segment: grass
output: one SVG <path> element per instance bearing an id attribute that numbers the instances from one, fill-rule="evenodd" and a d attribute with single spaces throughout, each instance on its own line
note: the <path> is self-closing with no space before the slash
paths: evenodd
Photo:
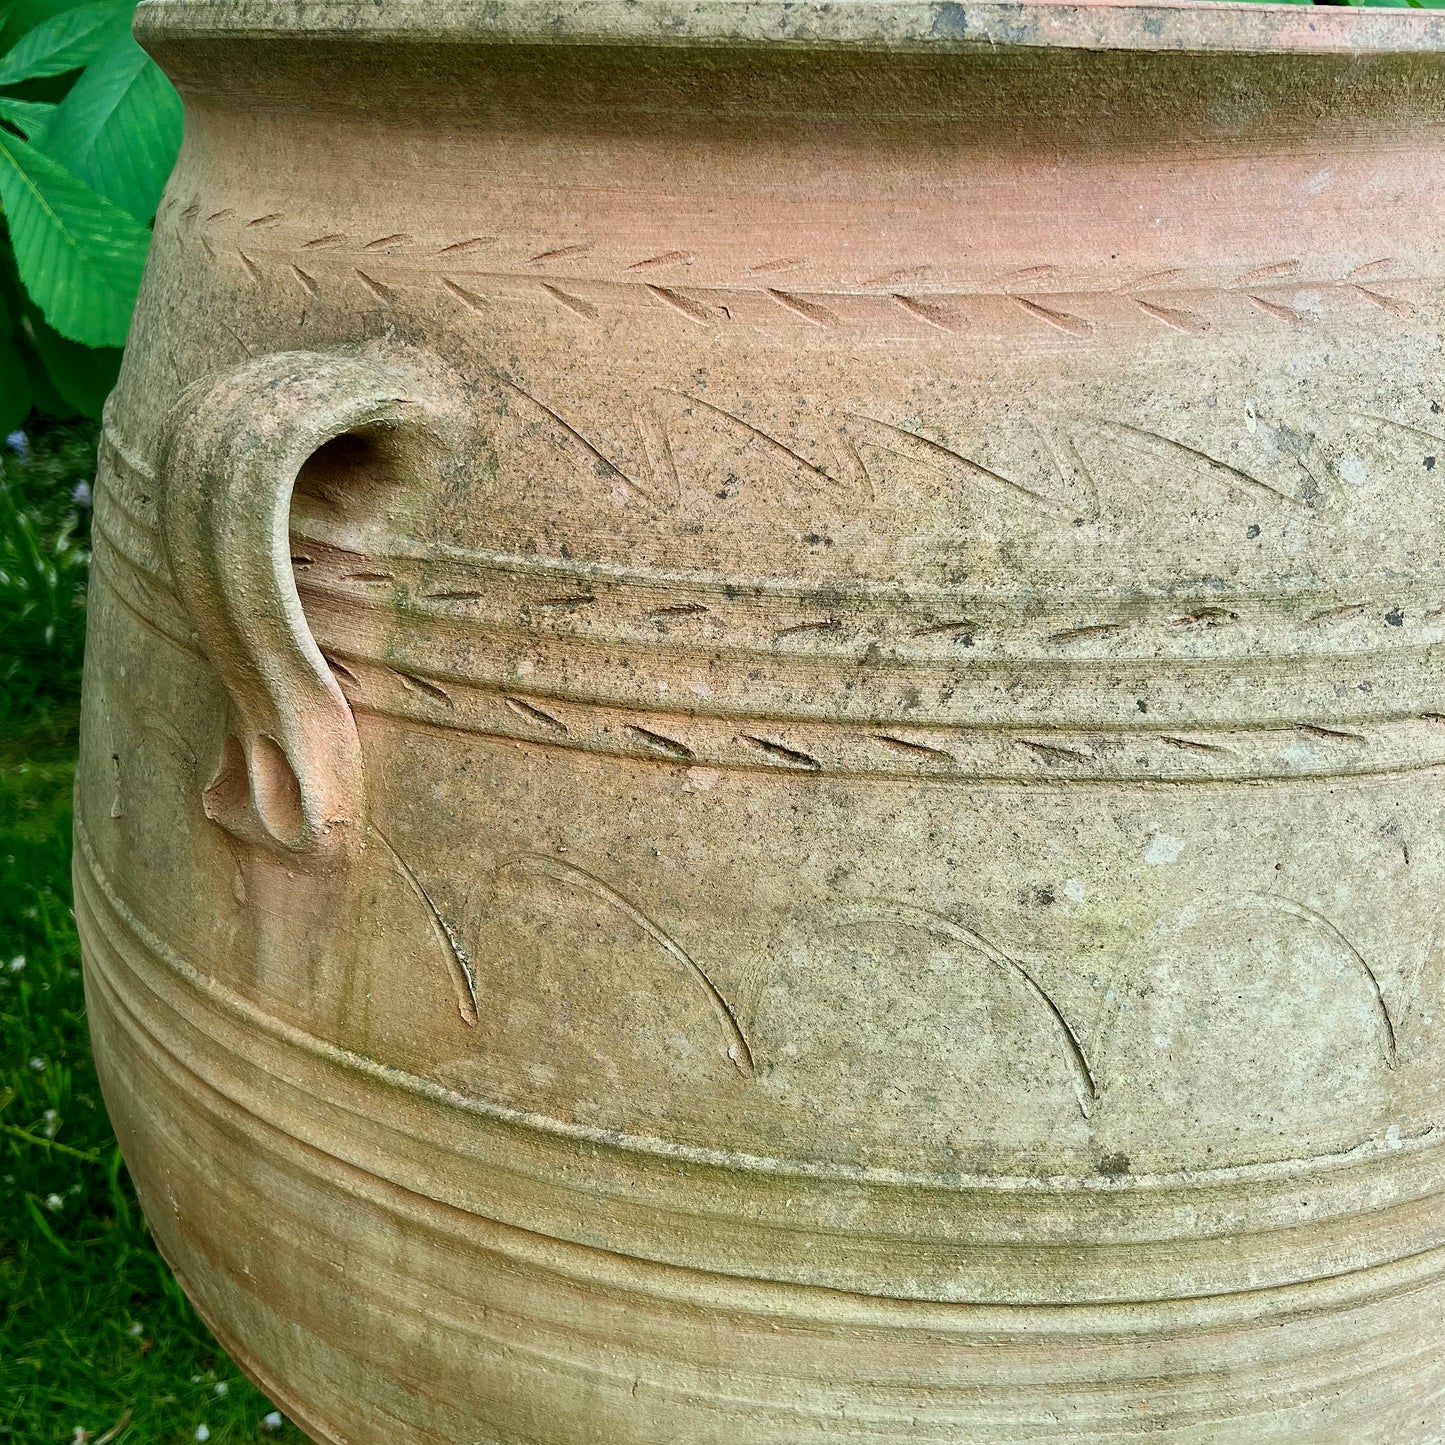
<path id="1" fill-rule="evenodd" d="M 274 1407 L 240 1375 L 195 1315 L 153 1247 L 105 1115 L 89 1046 L 69 883 L 71 803 L 87 563 L 87 493 L 74 493 L 92 474 L 95 432 L 83 426 L 35 432 L 26 458 L 6 447 L 0 477 L 0 1442 L 11 1445 L 179 1445 L 183 1442 L 304 1442 L 290 1422 L 266 1421 Z"/>

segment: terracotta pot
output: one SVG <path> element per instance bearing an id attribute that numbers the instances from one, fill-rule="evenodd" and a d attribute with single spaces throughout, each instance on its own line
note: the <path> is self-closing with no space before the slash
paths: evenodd
<path id="1" fill-rule="evenodd" d="M 146 0 L 137 29 L 184 94 L 189 122 L 102 449 L 75 871 L 94 1037 L 112 1115 L 161 1249 L 240 1364 L 320 1441 L 539 1445 L 797 1445 L 804 1441 L 1413 1441 L 1445 1439 L 1442 871 L 1445 867 L 1445 421 L 1440 363 L 1445 234 L 1445 18 L 1430 14 L 1195 5 L 362 3 Z"/>

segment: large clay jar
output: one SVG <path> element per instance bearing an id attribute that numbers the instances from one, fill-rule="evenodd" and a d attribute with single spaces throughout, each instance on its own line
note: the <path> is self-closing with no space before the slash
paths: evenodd
<path id="1" fill-rule="evenodd" d="M 146 0 L 137 29 L 184 95 L 188 122 L 101 454 L 75 870 L 95 1046 L 113 1119 L 161 1250 L 236 1359 L 319 1440 L 358 1445 L 800 1445 L 804 1442 L 1412 1442 L 1445 1439 L 1445 790 L 1445 60 L 1445 16 L 1220 5 L 248 0 Z"/>

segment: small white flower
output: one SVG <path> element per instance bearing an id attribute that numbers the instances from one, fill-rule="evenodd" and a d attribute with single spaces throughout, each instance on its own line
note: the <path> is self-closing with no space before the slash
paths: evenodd
<path id="1" fill-rule="evenodd" d="M 44 1132 L 47 1138 L 54 1138 L 58 1125 L 58 1112 L 53 1109 L 48 1109 L 44 1111 Z"/>
<path id="2" fill-rule="evenodd" d="M 74 1427 L 71 1445 L 85 1445 L 91 1438 L 90 1433 L 80 1426 Z"/>
<path id="3" fill-rule="evenodd" d="M 8 968 L 10 972 L 18 972 L 25 969 L 27 962 L 25 954 L 18 954 L 9 961 Z"/>
<path id="4" fill-rule="evenodd" d="M 227 1381 L 218 1381 L 213 1388 L 214 1394 L 219 1397 L 225 1397 L 228 1393 L 229 1387 Z"/>
<path id="5" fill-rule="evenodd" d="M 43 1058 L 39 1056 L 33 1056 L 28 1061 L 28 1065 L 33 1071 L 42 1072 L 47 1068 L 47 1061 Z"/>
<path id="6" fill-rule="evenodd" d="M 272 1432 L 279 1431 L 283 1423 L 283 1417 L 279 1411 L 273 1410 L 264 1416 L 262 1422 L 264 1428 Z"/>
<path id="7" fill-rule="evenodd" d="M 197 1426 L 194 1435 L 194 1439 L 199 1442 L 204 1442 L 210 1439 L 210 1433 L 207 1425 L 203 1423 Z"/>
<path id="8" fill-rule="evenodd" d="M 44 1200 L 46 1208 L 53 1212 L 59 1211 L 64 1205 L 64 1200 L 58 1193 L 52 1193 Z"/>
<path id="9" fill-rule="evenodd" d="M 134 1322 L 129 1326 L 128 1333 L 133 1337 L 140 1337 L 143 1332 L 143 1325 L 139 1322 Z"/>

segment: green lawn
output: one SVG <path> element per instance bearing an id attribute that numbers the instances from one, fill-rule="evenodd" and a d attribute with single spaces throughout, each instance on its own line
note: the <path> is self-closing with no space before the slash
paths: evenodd
<path id="1" fill-rule="evenodd" d="M 86 561 L 86 506 L 72 500 L 75 485 L 91 476 L 94 431 L 73 428 L 32 434 L 28 460 L 5 447 L 0 483 L 0 1441 L 20 1445 L 174 1445 L 195 1440 L 301 1442 L 305 1439 L 242 1377 L 194 1314 L 154 1250 L 104 1112 L 89 1047 L 69 882 L 71 794 Z"/>

